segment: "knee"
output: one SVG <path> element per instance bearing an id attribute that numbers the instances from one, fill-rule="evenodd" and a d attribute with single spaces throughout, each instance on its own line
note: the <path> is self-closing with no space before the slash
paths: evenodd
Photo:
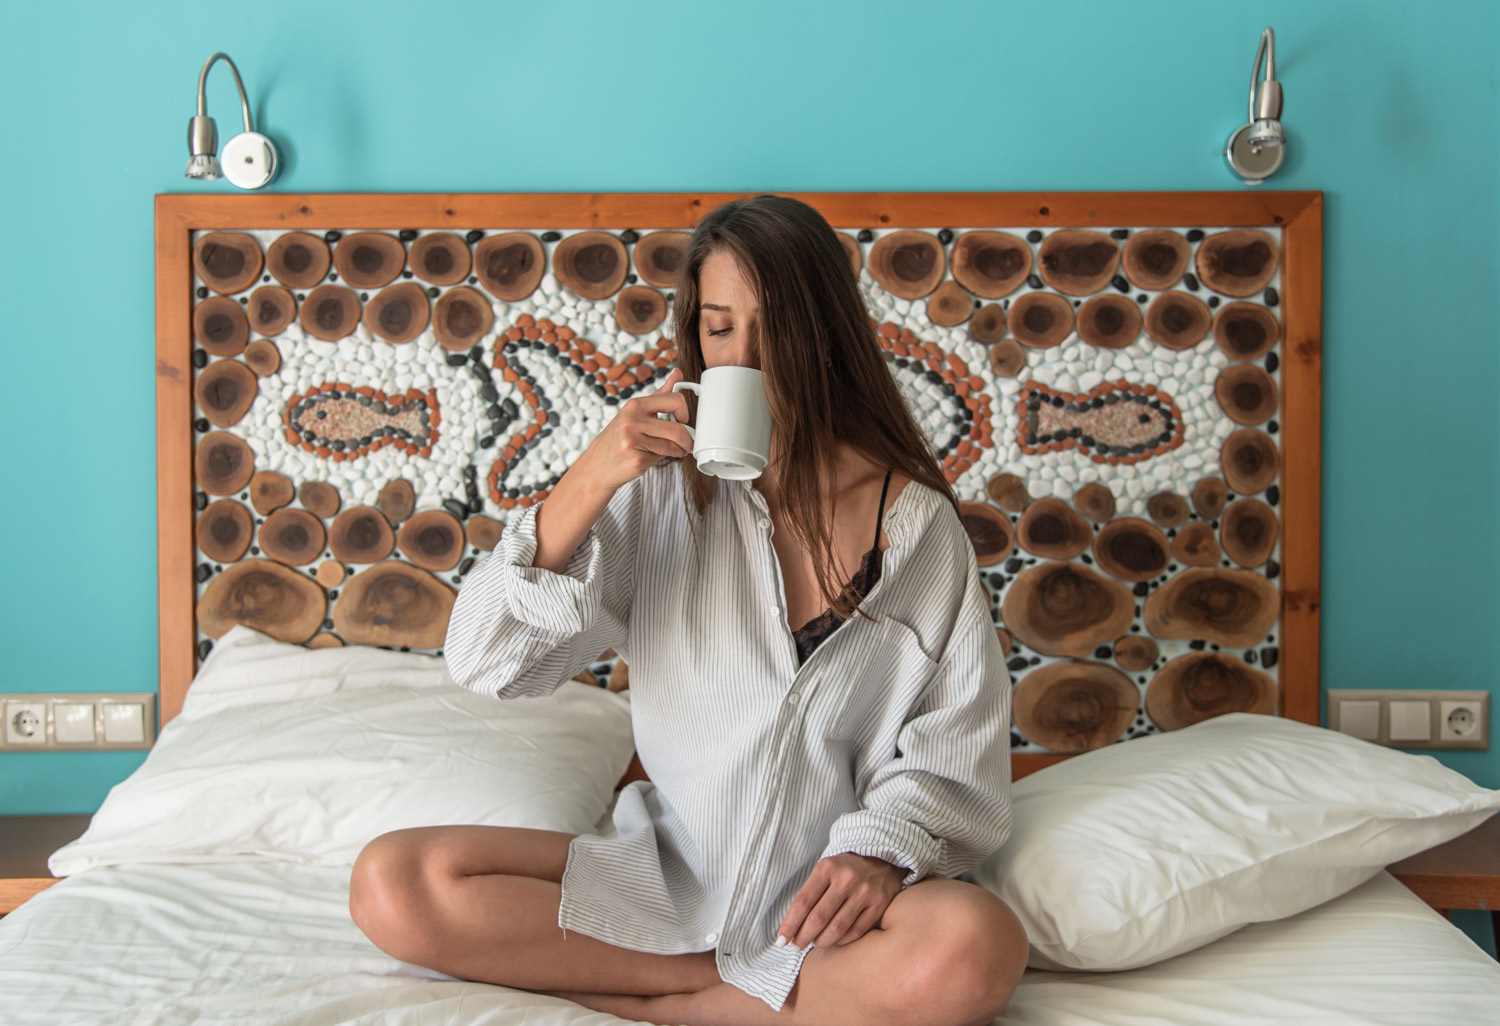
<path id="1" fill-rule="evenodd" d="M 971 887 L 963 902 L 955 902 L 934 919 L 925 953 L 914 961 L 905 992 L 910 1004 L 905 1010 L 907 1021 L 930 1020 L 937 1011 L 938 1017 L 957 1026 L 994 1019 L 1009 1002 L 1025 970 L 1030 948 L 1023 927 L 1015 913 L 999 898 L 983 888 Z"/>
<path id="2" fill-rule="evenodd" d="M 405 961 L 411 961 L 417 953 L 412 943 L 421 921 L 412 913 L 421 906 L 420 890 L 425 886 L 422 854 L 407 832 L 400 830 L 375 837 L 359 853 L 351 870 L 349 893 L 349 910 L 352 919 L 365 935 L 382 950 Z"/>

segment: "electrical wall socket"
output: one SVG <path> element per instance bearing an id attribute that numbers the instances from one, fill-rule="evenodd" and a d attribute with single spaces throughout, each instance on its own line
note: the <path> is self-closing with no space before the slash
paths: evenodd
<path id="1" fill-rule="evenodd" d="M 1327 727 L 1376 743 L 1397 748 L 1448 749 L 1487 749 L 1489 734 L 1489 691 L 1342 689 L 1329 689 Z"/>
<path id="2" fill-rule="evenodd" d="M 0 751 L 62 751 L 150 749 L 156 738 L 156 692 L 136 693 L 90 693 L 0 694 L 0 707 L 4 714 L 3 742 Z"/>

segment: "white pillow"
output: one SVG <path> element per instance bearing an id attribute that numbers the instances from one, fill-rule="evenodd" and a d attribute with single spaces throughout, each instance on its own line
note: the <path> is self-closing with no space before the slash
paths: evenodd
<path id="1" fill-rule="evenodd" d="M 1202 946 L 1249 923 L 1281 919 L 1337 897 L 1370 879 L 1385 866 L 1467 832 L 1500 808 L 1500 791 L 1483 788 L 1429 756 L 1412 755 L 1299 721 L 1236 711 L 1181 729 L 1096 749 L 1028 775 L 1012 784 L 1013 829 L 1005 845 L 972 871 L 973 879 L 1002 898 L 1020 917 L 1031 944 L 1029 967 L 1058 970 L 1123 970 L 1144 966 Z"/>
<path id="2" fill-rule="evenodd" d="M 628 696 L 569 680 L 550 696 L 500 701 L 454 685 L 440 657 L 361 646 L 313 650 L 279 641 L 239 624 L 222 636 L 190 686 L 182 712 L 165 726 L 141 767 L 111 790 L 82 837 L 52 854 L 48 868 L 61 877 L 95 866 L 145 862 L 206 862 L 244 857 L 318 864 L 351 864 L 365 843 L 383 832 L 410 826 L 466 823 L 528 827 L 579 833 L 593 832 L 634 752 Z"/>

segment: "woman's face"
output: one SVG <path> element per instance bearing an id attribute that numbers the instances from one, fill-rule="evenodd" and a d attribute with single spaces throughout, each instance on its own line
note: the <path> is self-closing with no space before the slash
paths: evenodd
<path id="1" fill-rule="evenodd" d="M 702 264 L 699 275 L 699 339 L 705 368 L 729 365 L 760 369 L 759 352 L 752 339 L 752 328 L 758 319 L 758 306 L 753 289 L 741 271 L 738 262 L 729 251 L 713 252 Z"/>

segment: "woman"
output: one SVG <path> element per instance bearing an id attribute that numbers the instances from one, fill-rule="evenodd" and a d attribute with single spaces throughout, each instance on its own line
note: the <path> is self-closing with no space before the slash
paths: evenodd
<path id="1" fill-rule="evenodd" d="M 556 994 L 630 1019 L 685 1024 L 989 1023 L 1009 999 L 1026 964 L 1027 941 L 1016 915 L 994 894 L 957 878 L 1001 845 L 1010 832 L 1009 678 L 955 499 L 885 364 L 853 272 L 833 230 L 815 210 L 793 198 L 764 195 L 719 206 L 694 229 L 674 299 L 678 365 L 655 393 L 628 399 L 548 495 L 509 524 L 499 549 L 472 570 L 454 606 L 444 652 L 458 684 L 503 698 L 547 695 L 611 646 L 629 663 L 635 744 L 650 781 L 633 781 L 617 796 L 614 837 L 475 825 L 419 828 L 379 836 L 359 855 L 351 883 L 351 915 L 369 937 L 390 955 L 456 976 Z M 771 461 L 754 482 L 700 475 L 690 456 L 690 399 L 670 386 L 727 364 L 759 368 L 773 421 Z"/>

